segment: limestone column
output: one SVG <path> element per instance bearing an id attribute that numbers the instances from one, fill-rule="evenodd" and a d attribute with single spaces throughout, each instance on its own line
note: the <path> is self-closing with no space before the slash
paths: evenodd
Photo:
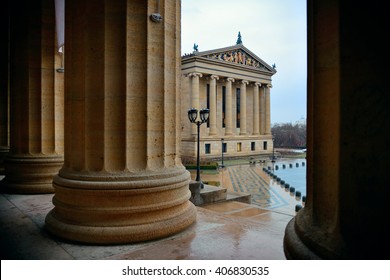
<path id="1" fill-rule="evenodd" d="M 216 135 L 217 133 L 217 114 L 216 95 L 216 82 L 219 78 L 218 76 L 212 75 L 210 77 L 210 113 L 209 118 L 210 126 L 209 135 Z"/>
<path id="2" fill-rule="evenodd" d="M 264 135 L 265 133 L 265 106 L 265 86 L 261 86 L 260 89 L 260 93 L 259 91 L 260 97 L 260 131 L 260 135 Z"/>
<path id="3" fill-rule="evenodd" d="M 247 133 L 247 117 L 246 119 L 247 114 L 247 110 L 246 101 L 247 103 L 246 96 L 246 86 L 248 83 L 248 81 L 244 80 L 241 81 L 240 90 L 240 135 L 246 135 Z"/>
<path id="4" fill-rule="evenodd" d="M 287 258 L 302 259 L 328 259 L 369 260 L 390 259 L 390 220 L 387 214 L 390 191 L 388 175 L 390 162 L 389 151 L 390 137 L 387 130 L 389 119 L 389 88 L 387 68 L 389 64 L 383 63 L 383 56 L 388 52 L 386 42 L 387 26 L 377 22 L 385 22 L 388 17 L 387 10 L 357 2 L 317 0 L 308 2 L 308 67 L 307 106 L 308 110 L 307 135 L 308 150 L 307 155 L 307 197 L 305 205 L 288 225 L 285 232 L 284 247 Z M 362 40 L 361 34 L 369 35 Z M 366 81 L 375 81 L 374 85 Z"/>
<path id="5" fill-rule="evenodd" d="M 233 134 L 232 117 L 233 111 L 232 113 L 233 108 L 232 103 L 232 82 L 234 82 L 234 79 L 232 78 L 227 78 L 226 81 L 226 108 L 225 127 L 225 135 L 231 135 Z"/>
<path id="6" fill-rule="evenodd" d="M 92 1 L 66 0 L 66 58 L 65 114 L 66 120 L 65 163 L 53 183 L 56 192 L 53 199 L 54 209 L 46 216 L 46 226 L 50 232 L 63 238 L 80 242 L 103 244 L 115 244 L 141 241 L 164 237 L 182 231 L 196 220 L 196 209 L 189 199 L 191 195 L 189 189 L 190 175 L 181 162 L 179 153 L 180 93 L 180 1 L 159 1 L 143 1 L 122 0 L 114 1 Z M 153 21 L 149 16 L 159 10 L 162 21 Z"/>
<path id="7" fill-rule="evenodd" d="M 0 28 L 2 36 L 2 40 L 0 42 L 0 175 L 4 175 L 4 159 L 9 151 L 9 2 L 7 1 L 2 4 L 2 8 L 0 14 Z"/>
<path id="8" fill-rule="evenodd" d="M 10 130 L 10 153 L 5 162 L 5 177 L 1 183 L 1 188 L 8 192 L 19 193 L 49 193 L 54 191 L 52 184 L 53 176 L 57 173 L 63 162 L 63 102 L 62 98 L 63 74 L 55 71 L 59 64 L 59 56 L 56 52 L 55 37 L 55 22 L 54 1 L 19 1 L 10 3 Z"/>
<path id="9" fill-rule="evenodd" d="M 270 114 L 271 116 L 270 109 L 270 89 L 272 86 L 271 84 L 267 84 L 265 88 L 265 129 L 264 134 L 269 135 L 271 134 L 271 123 Z"/>
<path id="10" fill-rule="evenodd" d="M 259 87 L 261 87 L 261 83 L 254 83 L 253 86 L 253 135 L 259 135 L 260 133 L 260 127 L 259 123 L 260 119 L 259 98 Z"/>
<path id="11" fill-rule="evenodd" d="M 191 106 L 189 107 L 197 109 L 198 111 L 201 109 L 200 106 L 200 102 L 199 83 L 199 79 L 203 76 L 201 75 L 203 74 L 194 72 L 189 74 L 189 77 L 191 77 Z M 198 135 L 197 134 L 197 126 L 195 125 L 191 125 L 191 134 L 194 136 Z"/>

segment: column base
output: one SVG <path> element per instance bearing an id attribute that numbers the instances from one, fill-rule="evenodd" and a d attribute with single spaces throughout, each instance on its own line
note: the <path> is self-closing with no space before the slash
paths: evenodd
<path id="1" fill-rule="evenodd" d="M 1 192 L 23 194 L 34 194 L 53 193 L 54 191 L 52 184 L 53 177 L 56 175 L 63 164 L 63 156 L 29 156 L 23 157 L 9 156 L 4 160 L 5 172 L 5 178 L 0 183 Z"/>
<path id="2" fill-rule="evenodd" d="M 159 172 L 144 172 L 135 175 L 127 173 L 123 175 L 97 174 L 85 176 L 66 173 L 62 170 L 59 175 L 54 178 L 53 185 L 55 189 L 55 195 L 53 199 L 54 209 L 49 212 L 46 218 L 46 228 L 55 235 L 71 241 L 94 244 L 118 244 L 138 242 L 162 238 L 179 232 L 187 228 L 196 221 L 196 207 L 189 201 L 190 195 L 189 187 L 190 173 L 183 168 L 176 168 Z"/>
<path id="3" fill-rule="evenodd" d="M 288 224 L 285 231 L 284 242 L 283 241 L 284 251 L 285 255 L 287 259 L 310 260 L 317 260 L 321 258 L 309 249 L 302 241 L 295 230 L 295 218 L 293 218 Z"/>

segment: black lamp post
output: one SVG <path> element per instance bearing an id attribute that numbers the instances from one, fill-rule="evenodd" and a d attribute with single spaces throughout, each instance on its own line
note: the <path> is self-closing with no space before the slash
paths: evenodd
<path id="1" fill-rule="evenodd" d="M 274 149 L 275 146 L 274 145 L 275 137 L 272 137 L 273 145 L 272 161 L 274 164 L 275 160 Z"/>
<path id="2" fill-rule="evenodd" d="M 221 138 L 221 155 L 222 159 L 221 168 L 224 168 L 224 138 Z"/>
<path id="3" fill-rule="evenodd" d="M 201 182 L 200 175 L 200 125 L 208 121 L 209 115 L 209 110 L 208 108 L 204 108 L 199 111 L 200 120 L 196 121 L 198 116 L 198 110 L 194 108 L 192 108 L 188 110 L 188 117 L 191 123 L 195 123 L 197 126 L 197 170 L 196 181 L 201 183 L 201 188 L 203 188 L 203 183 Z"/>

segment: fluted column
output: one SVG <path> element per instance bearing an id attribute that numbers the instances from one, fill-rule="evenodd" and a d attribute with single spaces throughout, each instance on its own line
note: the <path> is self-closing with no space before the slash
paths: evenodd
<path id="1" fill-rule="evenodd" d="M 209 120 L 210 126 L 209 135 L 216 135 L 217 133 L 217 114 L 216 95 L 216 82 L 219 78 L 218 76 L 212 75 L 210 77 L 210 111 Z"/>
<path id="2" fill-rule="evenodd" d="M 248 83 L 248 81 L 244 80 L 241 81 L 240 90 L 240 131 L 240 135 L 246 135 L 247 131 L 247 117 L 246 94 L 246 86 Z"/>
<path id="3" fill-rule="evenodd" d="M 10 2 L 10 117 L 10 153 L 5 162 L 5 178 L 1 184 L 1 188 L 8 192 L 19 193 L 49 193 L 54 191 L 52 184 L 53 176 L 57 173 L 63 162 L 63 102 L 62 98 L 63 74 L 55 71 L 60 62 L 59 56 L 56 52 L 55 37 L 55 22 L 54 1 L 24 1 Z"/>
<path id="4" fill-rule="evenodd" d="M 9 151 L 9 1 L 2 2 L 2 8 L 0 12 L 0 28 L 2 36 L 2 40 L 0 42 L 0 175 L 4 175 L 4 159 Z"/>
<path id="5" fill-rule="evenodd" d="M 66 239 L 89 243 L 110 244 L 143 241 L 167 236 L 185 229 L 196 220 L 196 209 L 189 199 L 191 195 L 189 189 L 190 174 L 181 164 L 179 152 L 180 78 L 180 1 L 159 1 L 162 21 L 156 23 L 148 17 L 158 9 L 157 1 L 135 1 L 129 0 L 107 1 L 92 1 L 66 0 L 66 66 L 65 109 L 66 122 L 65 163 L 54 181 L 55 195 L 53 199 L 54 209 L 46 216 L 46 226 L 51 233 Z"/>
<path id="6" fill-rule="evenodd" d="M 259 93 L 260 95 L 260 130 L 260 134 L 263 135 L 265 134 L 265 98 L 265 86 L 261 86 L 260 89 Z"/>
<path id="7" fill-rule="evenodd" d="M 253 135 L 259 135 L 260 133 L 260 120 L 259 93 L 259 87 L 261 87 L 261 83 L 254 83 L 253 86 Z"/>
<path id="8" fill-rule="evenodd" d="M 234 79 L 232 78 L 227 78 L 226 81 L 226 108 L 225 127 L 225 135 L 231 135 L 233 134 L 232 113 L 233 108 L 232 103 L 232 82 L 234 82 Z"/>
<path id="9" fill-rule="evenodd" d="M 272 86 L 271 84 L 267 84 L 265 88 L 265 129 L 264 134 L 269 135 L 271 134 L 271 123 L 270 114 L 271 116 L 270 107 L 270 89 Z"/>
<path id="10" fill-rule="evenodd" d="M 199 78 L 203 77 L 201 73 L 194 72 L 189 74 L 189 77 L 191 77 L 191 105 L 190 107 L 198 110 L 202 109 L 199 107 L 200 103 L 199 82 Z M 193 135 L 197 135 L 197 126 L 191 125 L 191 134 Z"/>

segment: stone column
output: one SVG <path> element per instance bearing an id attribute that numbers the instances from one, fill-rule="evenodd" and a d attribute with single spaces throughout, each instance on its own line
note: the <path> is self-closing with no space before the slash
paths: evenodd
<path id="1" fill-rule="evenodd" d="M 218 76 L 212 75 L 210 77 L 210 113 L 209 118 L 210 126 L 209 135 L 216 135 L 217 133 L 217 114 L 216 95 L 216 82 L 219 78 Z"/>
<path id="2" fill-rule="evenodd" d="M 232 82 L 234 82 L 234 79 L 232 78 L 227 78 L 226 81 L 226 108 L 225 127 L 225 135 L 231 135 L 233 134 L 232 119 L 232 112 L 233 108 L 232 107 Z"/>
<path id="3" fill-rule="evenodd" d="M 4 175 L 4 159 L 9 151 L 9 2 L 7 1 L 2 4 L 2 8 L 0 14 L 0 28 L 2 36 L 2 40 L 0 42 L 0 175 Z"/>
<path id="4" fill-rule="evenodd" d="M 260 89 L 260 93 L 259 91 L 260 97 L 260 135 L 264 135 L 265 133 L 265 106 L 265 86 L 261 86 Z"/>
<path id="5" fill-rule="evenodd" d="M 265 129 L 264 134 L 269 135 L 271 134 L 271 123 L 270 114 L 271 116 L 270 109 L 270 89 L 272 86 L 271 84 L 267 84 L 265 88 Z"/>
<path id="6" fill-rule="evenodd" d="M 194 72 L 189 74 L 189 77 L 191 77 L 191 106 L 189 107 L 197 109 L 198 111 L 201 109 L 200 106 L 200 102 L 199 83 L 199 78 L 201 78 L 203 74 Z M 197 134 L 197 126 L 195 125 L 191 125 L 191 134 L 194 136 L 198 135 Z"/>
<path id="7" fill-rule="evenodd" d="M 261 83 L 254 83 L 253 86 L 253 135 L 259 135 L 260 133 L 260 127 L 259 123 L 260 119 L 259 98 L 259 87 L 261 87 Z"/>
<path id="8" fill-rule="evenodd" d="M 49 193 L 54 191 L 52 184 L 53 176 L 57 173 L 63 162 L 63 102 L 62 98 L 63 74 L 55 71 L 60 61 L 59 56 L 56 52 L 55 35 L 55 22 L 54 1 L 19 1 L 10 3 L 10 127 L 10 153 L 5 162 L 5 177 L 1 184 L 1 188 L 8 192 L 17 193 Z"/>
<path id="9" fill-rule="evenodd" d="M 154 22 L 149 16 L 158 10 L 157 1 L 135 1 L 129 0 L 107 1 L 94 1 L 66 0 L 66 59 L 65 114 L 66 120 L 65 163 L 54 181 L 55 195 L 53 199 L 54 209 L 46 216 L 46 228 L 59 237 L 80 242 L 103 244 L 115 244 L 142 241 L 164 237 L 182 231 L 196 220 L 196 208 L 189 200 L 191 195 L 189 189 L 190 175 L 181 163 L 179 152 L 180 94 L 180 1 L 159 1 L 162 21 Z"/>
<path id="10" fill-rule="evenodd" d="M 247 131 L 247 120 L 246 115 L 247 117 L 246 94 L 246 86 L 248 83 L 248 81 L 244 80 L 241 81 L 240 92 L 240 135 L 246 135 Z"/>
<path id="11" fill-rule="evenodd" d="M 385 22 L 388 17 L 387 11 L 376 6 L 358 2 L 317 0 L 308 2 L 308 95 L 307 102 L 308 106 L 307 139 L 308 146 L 307 159 L 307 197 L 305 205 L 288 225 L 285 232 L 284 247 L 287 259 L 360 259 L 367 260 L 390 259 L 390 219 L 388 218 L 389 182 L 388 176 L 390 163 L 389 150 L 390 137 L 387 130 L 389 119 L 389 89 L 387 64 L 383 62 L 383 56 L 388 52 L 386 42 L 387 26 L 377 22 Z M 369 36 L 362 39 L 361 34 Z M 375 81 L 374 85 L 366 81 Z"/>

